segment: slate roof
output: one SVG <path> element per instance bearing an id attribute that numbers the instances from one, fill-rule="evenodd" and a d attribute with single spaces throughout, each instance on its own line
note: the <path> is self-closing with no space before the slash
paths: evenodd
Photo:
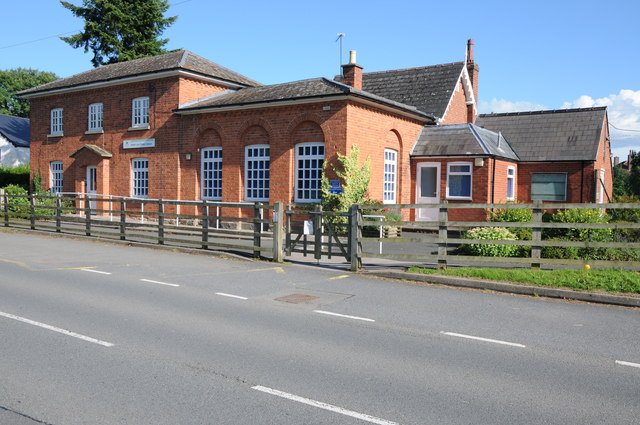
<path id="1" fill-rule="evenodd" d="M 69 156 L 72 158 L 76 158 L 84 152 L 90 152 L 95 154 L 98 156 L 105 158 L 110 158 L 114 155 L 112 153 L 96 145 L 92 144 L 85 144 Z"/>
<path id="2" fill-rule="evenodd" d="M 177 112 L 204 110 L 235 106 L 245 106 L 282 101 L 310 99 L 324 97 L 348 95 L 358 97 L 389 106 L 431 119 L 435 117 L 418 110 L 416 107 L 404 104 L 372 94 L 362 90 L 358 90 L 345 84 L 324 78 L 311 79 L 272 85 L 245 88 L 235 91 L 230 90 L 212 95 L 195 101 L 180 105 Z"/>
<path id="3" fill-rule="evenodd" d="M 93 83 L 104 82 L 130 77 L 175 70 L 184 70 L 205 76 L 217 78 L 229 82 L 247 86 L 259 86 L 259 83 L 240 74 L 185 50 L 103 66 L 78 74 L 19 92 L 19 95 L 28 95 L 51 90 L 75 87 Z"/>
<path id="4" fill-rule="evenodd" d="M 404 104 L 415 106 L 420 110 L 438 117 L 443 117 L 450 100 L 455 90 L 457 82 L 466 62 L 455 62 L 453 63 L 396 70 L 363 73 L 363 90 Z M 335 78 L 339 81 L 343 78 L 339 76 Z"/>
<path id="5" fill-rule="evenodd" d="M 0 114 L 0 134 L 16 147 L 24 147 L 28 148 L 30 145 L 30 123 L 29 119 L 7 115 Z"/>
<path id="6" fill-rule="evenodd" d="M 588 108 L 493 114 L 482 114 L 477 117 L 475 125 L 494 131 L 501 131 L 519 157 L 521 161 L 566 161 L 595 160 L 606 113 L 606 107 Z"/>
<path id="7" fill-rule="evenodd" d="M 452 124 L 454 125 L 424 126 L 411 153 L 412 156 L 467 156 L 490 155 L 515 160 L 519 159 L 507 141 L 501 134 L 478 127 L 472 124 Z"/>

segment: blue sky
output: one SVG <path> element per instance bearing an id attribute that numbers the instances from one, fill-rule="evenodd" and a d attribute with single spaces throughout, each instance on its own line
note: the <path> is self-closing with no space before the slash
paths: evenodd
<path id="1" fill-rule="evenodd" d="M 608 105 L 611 124 L 626 131 L 611 128 L 614 155 L 625 157 L 629 149 L 640 149 L 640 4 L 637 0 L 583 1 L 566 0 L 456 1 L 449 2 L 356 0 L 346 1 L 254 1 L 220 2 L 208 0 L 170 0 L 169 16 L 177 15 L 179 20 L 163 34 L 170 39 L 167 49 L 184 48 L 266 84 L 324 76 L 332 77 L 339 71 L 340 53 L 335 34 L 345 33 L 342 63 L 346 62 L 349 50 L 358 50 L 358 63 L 365 67 L 365 72 L 430 65 L 464 60 L 466 39 L 475 39 L 475 58 L 480 67 L 479 93 L 481 112 L 499 112 Z M 55 0 L 31 0 L 23 2 L 3 2 L 3 36 L 0 42 L 0 69 L 27 67 L 50 71 L 64 77 L 90 69 L 91 54 L 72 48 L 54 35 L 69 35 L 82 29 L 83 22 L 74 17 Z M 70 0 L 76 5 L 82 0 Z"/>

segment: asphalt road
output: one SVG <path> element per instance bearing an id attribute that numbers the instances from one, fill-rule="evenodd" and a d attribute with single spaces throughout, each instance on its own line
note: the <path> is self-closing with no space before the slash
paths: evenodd
<path id="1" fill-rule="evenodd" d="M 1 232 L 0 237 L 0 419 L 1 425 L 148 424 L 406 424 L 637 424 L 640 413 L 640 310 L 531 298 L 373 279 L 324 268 L 227 259 L 26 234 Z"/>

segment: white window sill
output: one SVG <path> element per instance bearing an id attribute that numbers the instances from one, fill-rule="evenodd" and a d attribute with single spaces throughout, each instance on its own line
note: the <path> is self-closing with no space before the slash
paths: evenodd
<path id="1" fill-rule="evenodd" d="M 149 124 L 144 126 L 138 126 L 130 127 L 129 126 L 128 131 L 136 131 L 149 130 L 150 128 Z"/>
<path id="2" fill-rule="evenodd" d="M 459 200 L 472 201 L 472 197 L 462 197 L 452 196 L 448 196 L 447 198 L 446 196 L 446 200 Z"/>
<path id="3" fill-rule="evenodd" d="M 63 133 L 57 133 L 55 134 L 49 134 L 48 133 L 47 138 L 56 138 L 63 137 Z"/>
<path id="4" fill-rule="evenodd" d="M 93 130 L 89 130 L 84 133 L 85 135 L 100 134 L 104 134 L 104 130 L 102 129 L 97 129 Z"/>

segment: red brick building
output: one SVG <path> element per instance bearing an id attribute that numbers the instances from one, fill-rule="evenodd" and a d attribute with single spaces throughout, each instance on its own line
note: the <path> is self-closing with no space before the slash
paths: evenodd
<path id="1" fill-rule="evenodd" d="M 511 199 L 508 189 L 516 200 L 531 200 L 529 186 L 560 185 L 557 181 L 544 182 L 534 175 L 538 169 L 577 167 L 583 171 L 567 171 L 565 201 L 590 201 L 588 185 L 593 185 L 593 170 L 605 169 L 605 188 L 611 183 L 606 111 L 601 121 L 598 156 L 567 160 L 552 156 L 522 157 L 516 133 L 506 129 L 510 115 L 500 114 L 503 133 L 493 125 L 497 116 L 483 116 L 473 125 L 477 115 L 478 68 L 473 59 L 473 41 L 469 41 L 466 61 L 411 69 L 366 73 L 354 60 L 343 66 L 343 75 L 334 80 L 320 78 L 266 86 L 187 51 L 182 51 L 105 66 L 21 92 L 31 103 L 31 173 L 42 175 L 45 186 L 55 192 L 93 193 L 116 196 L 186 200 L 286 202 L 317 202 L 320 198 L 320 178 L 326 161 L 334 161 L 337 153 L 348 153 L 355 144 L 361 149 L 361 159 L 371 158 L 372 172 L 369 196 L 387 203 L 412 203 L 424 200 L 425 188 L 437 188 L 434 198 L 486 203 Z M 447 134 L 466 150 L 433 151 Z M 582 173 L 581 197 L 575 198 L 576 173 Z M 425 168 L 427 161 L 440 164 L 436 171 Z M 568 144 L 574 136 L 562 133 Z"/>

